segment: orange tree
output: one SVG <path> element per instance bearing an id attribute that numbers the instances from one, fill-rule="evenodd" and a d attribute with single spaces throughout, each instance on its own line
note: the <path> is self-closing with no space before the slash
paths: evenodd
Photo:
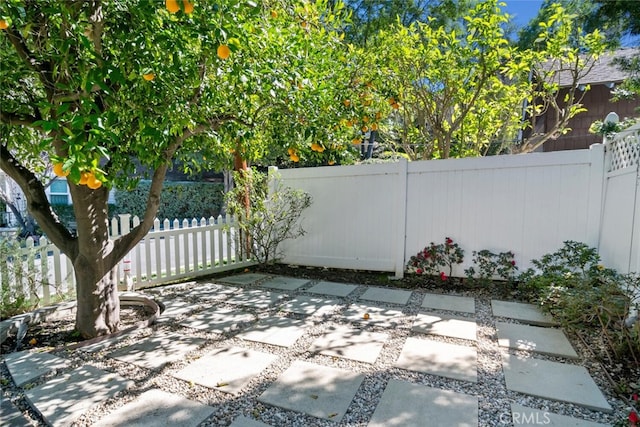
<path id="1" fill-rule="evenodd" d="M 115 270 L 119 261 L 141 240 L 151 227 L 158 208 L 164 175 L 174 159 L 182 159 L 190 170 L 211 162 L 228 161 L 231 150 L 243 154 L 235 159 L 241 163 L 245 154 L 256 149 L 249 144 L 235 145 L 242 132 L 258 135 L 245 141 L 266 141 L 270 133 L 257 131 L 261 107 L 270 97 L 286 99 L 295 68 L 286 69 L 277 49 L 267 52 L 270 37 L 276 40 L 277 26 L 288 28 L 295 18 L 297 27 L 306 28 L 317 40 L 328 33 L 320 22 L 314 27 L 305 22 L 296 7 L 285 2 L 275 5 L 231 0 L 220 2 L 177 0 L 156 1 L 126 0 L 74 2 L 7 0 L 0 4 L 0 168 L 18 183 L 27 198 L 28 208 L 48 238 L 70 258 L 75 272 L 77 299 L 76 328 L 85 339 L 117 331 L 120 317 Z M 152 180 L 141 224 L 126 235 L 112 240 L 109 235 L 107 202 L 109 189 L 114 185 L 123 188 L 134 184 L 141 165 Z M 47 200 L 42 182 L 36 177 L 36 166 L 52 162 L 54 172 L 68 180 L 78 230 L 74 234 L 59 221 Z M 304 46 L 306 34 L 288 34 L 293 45 Z M 293 121 L 295 115 L 280 113 L 283 128 Z M 312 102 L 314 98 L 298 99 L 296 103 Z M 271 147 L 283 143 L 271 140 Z M 293 50 L 282 50 L 284 56 Z M 279 109 L 267 108 L 273 114 Z M 264 48 L 260 58 L 260 42 Z"/>

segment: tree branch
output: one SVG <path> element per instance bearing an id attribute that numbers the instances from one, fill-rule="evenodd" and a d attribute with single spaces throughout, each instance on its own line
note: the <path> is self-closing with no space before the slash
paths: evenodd
<path id="1" fill-rule="evenodd" d="M 21 115 L 14 113 L 0 110 L 0 122 L 11 125 L 20 125 L 29 127 L 34 128 L 40 129 L 42 128 L 33 124 L 38 120 L 36 117 L 28 115 Z"/>
<path id="2" fill-rule="evenodd" d="M 44 187 L 38 178 L 28 169 L 21 164 L 11 153 L 5 143 L 0 144 L 0 168 L 17 183 L 23 192 L 27 200 L 27 206 L 31 214 L 36 220 L 47 236 L 60 250 L 72 259 L 75 259 L 77 252 L 76 240 L 69 231 L 60 221 L 55 213 L 52 209 L 45 193 Z"/>

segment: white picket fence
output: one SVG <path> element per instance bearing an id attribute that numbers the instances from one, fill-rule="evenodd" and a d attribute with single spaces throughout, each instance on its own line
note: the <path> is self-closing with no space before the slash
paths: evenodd
<path id="1" fill-rule="evenodd" d="M 122 289 L 139 289 L 163 283 L 168 283 L 254 265 L 253 261 L 239 250 L 236 237 L 237 231 L 234 218 L 221 216 L 217 218 L 165 221 L 155 220 L 153 227 L 145 237 L 121 262 L 118 269 L 118 280 Z M 70 260 L 44 237 L 36 240 L 28 237 L 19 255 L 8 259 L 3 255 L 4 262 L 0 262 L 0 286 L 10 286 L 12 294 L 23 293 L 33 302 L 39 301 L 41 305 L 55 302 L 57 298 L 73 297 L 75 290 L 75 278 Z M 140 223 L 139 218 L 128 215 L 122 215 L 111 220 L 110 234 L 113 239 L 128 232 Z"/>

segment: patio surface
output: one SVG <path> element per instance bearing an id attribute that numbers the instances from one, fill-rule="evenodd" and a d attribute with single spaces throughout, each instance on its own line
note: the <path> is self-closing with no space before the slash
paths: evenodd
<path id="1" fill-rule="evenodd" d="M 12 353 L 2 357 L 15 384 L 23 388 L 26 401 L 51 426 L 66 426 L 75 420 L 99 426 L 181 426 L 214 425 L 244 427 L 292 425 L 397 426 L 473 426 L 524 425 L 521 420 L 543 419 L 551 426 L 603 426 L 587 418 L 601 419 L 614 410 L 564 334 L 534 306 L 479 298 L 307 280 L 250 273 L 194 284 L 190 290 L 172 293 L 169 287 L 146 291 L 167 305 L 159 323 L 139 336 L 83 347 L 77 350 L 48 353 Z M 14 426 L 31 425 L 23 414 L 3 395 L 1 402 L 0 425 Z M 497 396 L 506 397 L 504 407 L 488 409 Z M 171 381 L 185 381 L 187 392 L 174 390 Z"/>

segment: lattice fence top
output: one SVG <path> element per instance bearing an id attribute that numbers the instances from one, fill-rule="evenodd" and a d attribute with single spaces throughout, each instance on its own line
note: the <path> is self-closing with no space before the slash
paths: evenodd
<path id="1" fill-rule="evenodd" d="M 616 135 L 607 145 L 607 149 L 610 153 L 610 159 L 609 172 L 638 165 L 640 162 L 640 126 L 635 125 L 631 128 Z"/>

